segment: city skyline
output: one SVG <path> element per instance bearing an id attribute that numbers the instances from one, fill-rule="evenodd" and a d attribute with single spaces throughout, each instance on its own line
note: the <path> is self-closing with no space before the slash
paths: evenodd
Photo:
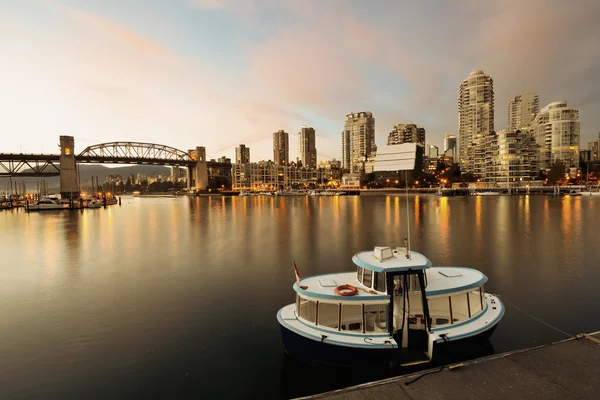
<path id="1" fill-rule="evenodd" d="M 76 151 L 96 143 L 124 140 L 161 143 L 184 149 L 206 146 L 208 158 L 235 155 L 235 147 L 242 142 L 253 149 L 253 159 L 270 159 L 272 150 L 270 133 L 278 129 L 296 133 L 303 124 L 316 128 L 318 159 L 341 158 L 338 133 L 343 129 L 344 115 L 355 110 L 369 110 L 377 120 L 374 143 L 385 144 L 389 129 L 399 121 L 414 122 L 427 130 L 428 142 L 441 148 L 445 133 L 458 134 L 455 104 L 457 85 L 471 71 L 481 69 L 494 78 L 496 110 L 494 117 L 496 131 L 507 128 L 506 106 L 520 93 L 536 92 L 542 104 L 563 100 L 580 112 L 582 148 L 596 137 L 600 127 L 600 97 L 593 83 L 600 64 L 594 41 L 600 30 L 594 20 L 600 8 L 595 1 L 582 1 L 577 8 L 563 2 L 481 4 L 470 1 L 437 5 L 434 14 L 423 4 L 380 3 L 375 11 L 357 2 L 300 3 L 290 4 L 201 0 L 183 0 L 167 4 L 149 3 L 143 7 L 119 2 L 41 0 L 6 4 L 0 14 L 0 31 L 5 39 L 0 77 L 0 89 L 5 94 L 0 102 L 5 116 L 0 122 L 4 138 L 2 152 L 56 153 L 56 136 L 74 135 Z M 409 25 L 398 26 L 394 19 L 399 13 L 406 16 Z M 566 33 L 552 28 L 558 23 L 572 27 Z M 290 143 L 290 154 L 299 154 L 297 140 Z M 422 40 L 399 34 L 407 28 Z"/>

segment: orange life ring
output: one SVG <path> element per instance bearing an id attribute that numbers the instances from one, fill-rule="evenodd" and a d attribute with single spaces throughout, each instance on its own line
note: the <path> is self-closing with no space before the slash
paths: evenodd
<path id="1" fill-rule="evenodd" d="M 357 294 L 359 290 L 355 287 L 348 284 L 344 284 L 344 285 L 337 286 L 334 290 L 334 291 L 337 295 L 344 296 L 353 296 Z"/>

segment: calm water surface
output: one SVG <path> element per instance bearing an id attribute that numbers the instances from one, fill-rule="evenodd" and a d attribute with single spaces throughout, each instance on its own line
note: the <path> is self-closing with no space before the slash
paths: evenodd
<path id="1" fill-rule="evenodd" d="M 275 314 L 281 306 L 294 301 L 292 259 L 296 260 L 301 275 L 353 270 L 352 254 L 379 245 L 401 245 L 406 234 L 406 200 L 392 195 L 329 198 L 123 198 L 123 205 L 106 209 L 25 214 L 21 211 L 0 211 L 0 398 L 287 398 L 328 390 L 385 376 L 367 376 L 360 373 L 339 374 L 303 366 L 285 358 Z M 435 265 L 458 265 L 481 269 L 489 278 L 486 291 L 500 294 L 507 305 L 506 315 L 490 342 L 496 353 L 565 339 L 566 335 L 531 318 L 524 311 L 569 334 L 600 330 L 600 199 L 583 197 L 457 197 L 413 196 L 409 198 L 412 248 L 428 256 Z"/>

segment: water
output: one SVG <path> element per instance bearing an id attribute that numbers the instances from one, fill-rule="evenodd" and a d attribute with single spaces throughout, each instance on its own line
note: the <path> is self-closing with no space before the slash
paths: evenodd
<path id="1" fill-rule="evenodd" d="M 123 205 L 96 210 L 25 213 L 21 211 L 0 211 L 0 397 L 11 398 L 290 398 L 384 377 L 353 373 L 338 374 L 301 365 L 285 358 L 275 314 L 281 306 L 294 302 L 292 258 L 303 275 L 352 270 L 352 254 L 379 245 L 401 245 L 406 235 L 406 199 L 392 195 L 329 198 L 123 198 Z M 507 314 L 490 341 L 495 353 L 562 340 L 567 337 L 509 305 L 513 304 L 569 335 L 600 330 L 600 291 L 596 290 L 600 277 L 600 199 L 587 197 L 512 196 L 443 198 L 428 195 L 409 197 L 412 247 L 428 256 L 435 265 L 457 265 L 478 268 L 490 278 L 485 291 L 500 294 L 507 304 Z"/>

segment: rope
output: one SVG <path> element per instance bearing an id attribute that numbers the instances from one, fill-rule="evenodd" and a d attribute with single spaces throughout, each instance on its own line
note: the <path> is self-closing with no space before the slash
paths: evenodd
<path id="1" fill-rule="evenodd" d="M 528 312 L 517 306 L 516 305 L 509 302 L 504 298 L 502 296 L 501 300 L 505 303 L 509 305 L 528 316 L 534 320 L 558 332 L 571 338 L 575 338 L 575 336 L 560 329 L 544 321 Z"/>

